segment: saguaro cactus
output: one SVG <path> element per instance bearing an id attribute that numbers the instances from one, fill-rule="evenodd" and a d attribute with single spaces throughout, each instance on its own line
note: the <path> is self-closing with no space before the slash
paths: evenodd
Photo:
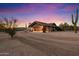
<path id="1" fill-rule="evenodd" d="M 72 13 L 72 23 L 74 28 L 74 32 L 77 33 L 77 28 L 78 16 L 78 9 L 76 12 L 76 13 L 75 21 Z"/>

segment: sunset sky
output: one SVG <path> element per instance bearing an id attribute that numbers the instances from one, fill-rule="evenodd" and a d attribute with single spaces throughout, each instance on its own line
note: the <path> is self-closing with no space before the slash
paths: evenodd
<path id="1" fill-rule="evenodd" d="M 15 4 L 11 3 L 10 4 L 6 3 L 2 4 L 0 2 L 0 17 L 4 16 L 9 17 L 13 17 L 17 19 L 18 19 L 18 25 L 21 26 L 25 26 L 25 24 L 30 23 L 34 21 L 39 21 L 44 22 L 51 23 L 55 22 L 58 26 L 60 23 L 68 22 L 66 23 L 71 24 L 71 15 L 73 12 L 75 16 L 76 9 L 78 9 L 79 8 L 79 4 L 75 3 L 77 4 L 71 4 L 63 3 L 65 4 L 61 3 L 56 3 L 58 4 L 54 3 L 34 3 L 36 4 L 30 3 L 24 3 L 26 4 L 20 3 L 15 3 L 17 4 L 13 3 Z"/>

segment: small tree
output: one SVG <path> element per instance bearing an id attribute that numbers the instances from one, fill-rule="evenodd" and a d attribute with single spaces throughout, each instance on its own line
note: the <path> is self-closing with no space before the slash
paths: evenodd
<path id="1" fill-rule="evenodd" d="M 64 24 L 64 31 L 68 30 L 69 26 L 69 24 L 65 23 Z"/>
<path id="2" fill-rule="evenodd" d="M 59 27 L 64 31 L 64 24 L 62 23 L 58 25 L 60 26 Z"/>
<path id="3" fill-rule="evenodd" d="M 5 24 L 4 29 L 5 27 L 5 32 L 9 34 L 11 37 L 12 39 L 13 37 L 16 33 L 16 25 L 17 19 L 12 18 L 14 17 L 10 18 L 3 17 L 3 21 L 4 19 L 3 23 Z"/>
<path id="4" fill-rule="evenodd" d="M 6 24 L 2 23 L 2 20 L 0 19 L 0 32 L 4 32 L 4 25 Z"/>
<path id="5" fill-rule="evenodd" d="M 78 10 L 76 11 L 76 15 L 75 20 L 72 13 L 72 23 L 74 27 L 74 32 L 77 33 L 77 28 L 78 16 Z"/>

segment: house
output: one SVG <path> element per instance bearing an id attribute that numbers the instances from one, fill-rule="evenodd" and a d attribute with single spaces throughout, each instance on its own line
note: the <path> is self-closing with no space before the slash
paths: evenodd
<path id="1" fill-rule="evenodd" d="M 57 25 L 54 23 L 47 23 L 36 21 L 35 21 L 29 25 L 29 28 L 31 28 L 33 32 L 43 32 L 44 29 L 46 32 L 58 31 L 59 26 L 58 28 Z"/>
<path id="2" fill-rule="evenodd" d="M 29 29 L 30 27 L 33 31 L 34 32 L 42 32 L 43 30 L 43 26 L 45 26 L 47 24 L 42 22 L 36 21 L 34 22 L 33 23 L 29 25 Z"/>

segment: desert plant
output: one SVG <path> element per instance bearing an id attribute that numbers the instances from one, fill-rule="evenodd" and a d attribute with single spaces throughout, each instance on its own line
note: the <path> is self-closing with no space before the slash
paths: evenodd
<path id="1" fill-rule="evenodd" d="M 4 28 L 5 24 L 3 23 L 1 17 L 0 20 L 0 32 L 4 32 Z"/>
<path id="2" fill-rule="evenodd" d="M 59 23 L 59 27 L 63 30 L 61 31 L 64 31 L 64 24 L 62 23 L 60 25 Z"/>
<path id="3" fill-rule="evenodd" d="M 68 30 L 69 26 L 69 24 L 65 22 L 64 25 L 64 31 Z"/>
<path id="4" fill-rule="evenodd" d="M 72 23 L 74 28 L 74 32 L 77 33 L 77 28 L 78 16 L 78 9 L 76 12 L 76 13 L 75 21 L 72 13 Z"/>
<path id="5" fill-rule="evenodd" d="M 11 37 L 12 39 L 13 37 L 16 33 L 16 25 L 17 19 L 11 18 L 10 19 L 5 17 L 3 19 L 5 24 L 4 29 L 5 27 L 5 32 L 8 33 Z"/>

